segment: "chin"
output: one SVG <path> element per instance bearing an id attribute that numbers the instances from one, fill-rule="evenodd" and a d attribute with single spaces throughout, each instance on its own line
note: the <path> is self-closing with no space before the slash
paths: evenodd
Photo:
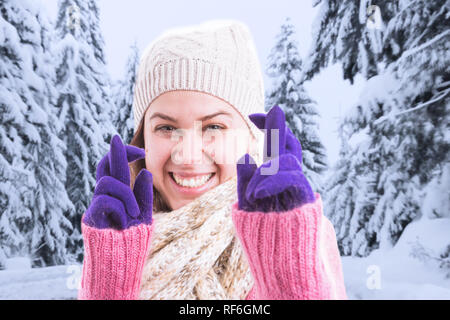
<path id="1" fill-rule="evenodd" d="M 172 207 L 174 211 L 175 210 L 179 209 L 195 200 L 196 199 L 185 199 L 187 200 L 179 201 L 173 205 L 170 207 Z"/>

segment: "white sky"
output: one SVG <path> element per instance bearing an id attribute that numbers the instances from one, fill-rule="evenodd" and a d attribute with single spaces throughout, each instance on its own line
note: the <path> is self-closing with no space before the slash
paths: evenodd
<path id="1" fill-rule="evenodd" d="M 289 16 L 297 31 L 300 53 L 305 58 L 311 44 L 311 26 L 318 9 L 312 7 L 311 0 L 265 0 L 255 1 L 233 0 L 157 0 L 99 0 L 101 25 L 106 46 L 105 51 L 109 72 L 113 80 L 123 77 L 126 60 L 130 52 L 130 46 L 136 40 L 141 51 L 155 38 L 167 28 L 196 24 L 209 19 L 234 19 L 239 20 L 247 24 L 251 31 L 257 48 L 262 70 L 265 72 L 269 53 L 275 43 L 275 39 L 285 18 Z M 336 129 L 339 118 L 351 104 L 355 103 L 362 84 L 360 80 L 353 86 L 343 81 L 340 67 L 334 66 L 325 70 L 305 85 L 311 97 L 318 103 L 318 107 L 321 114 L 319 134 L 327 150 L 330 165 L 337 160 L 339 149 L 339 142 Z M 48 6 L 50 17 L 56 17 L 57 0 L 41 0 Z M 266 75 L 264 79 L 266 89 L 270 88 L 271 80 Z"/>

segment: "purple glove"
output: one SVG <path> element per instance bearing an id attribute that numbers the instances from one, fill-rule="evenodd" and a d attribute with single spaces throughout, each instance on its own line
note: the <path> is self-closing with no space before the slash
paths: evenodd
<path id="1" fill-rule="evenodd" d="M 274 106 L 267 114 L 261 113 L 256 113 L 249 116 L 252 122 L 260 129 L 266 129 L 264 148 L 264 163 L 258 168 L 253 159 L 246 153 L 240 160 L 237 165 L 238 186 L 238 205 L 240 210 L 248 211 L 277 212 L 288 211 L 307 203 L 311 203 L 315 201 L 314 193 L 311 187 L 303 173 L 301 166 L 302 162 L 302 152 L 301 145 L 290 129 L 286 126 L 285 115 L 280 107 Z M 271 129 L 279 129 L 278 140 L 279 152 L 271 151 L 271 138 L 272 134 Z M 279 169 L 273 174 L 263 174 L 262 168 L 275 168 Z M 267 172 L 270 169 L 263 169 Z M 273 162 L 277 161 L 278 165 Z"/>
<path id="2" fill-rule="evenodd" d="M 152 175 L 147 169 L 142 169 L 136 178 L 133 190 L 131 192 L 130 183 L 130 172 L 128 163 L 137 160 L 145 158 L 145 150 L 134 146 L 124 146 L 119 135 L 115 135 L 111 141 L 110 150 L 102 159 L 97 168 L 97 182 L 92 201 L 84 216 L 83 222 L 88 225 L 100 229 L 110 228 L 121 230 L 143 223 L 150 224 L 152 220 L 153 196 L 153 182 Z"/>

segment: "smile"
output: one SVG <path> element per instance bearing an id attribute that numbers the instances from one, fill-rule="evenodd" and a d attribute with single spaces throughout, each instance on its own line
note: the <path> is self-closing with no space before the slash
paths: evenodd
<path id="1" fill-rule="evenodd" d="M 193 188 L 197 188 L 202 186 L 206 184 L 211 178 L 214 174 L 214 173 L 205 174 L 187 178 L 182 177 L 176 174 L 177 173 L 170 172 L 169 174 L 175 182 L 177 184 L 180 186 L 184 187 Z"/>

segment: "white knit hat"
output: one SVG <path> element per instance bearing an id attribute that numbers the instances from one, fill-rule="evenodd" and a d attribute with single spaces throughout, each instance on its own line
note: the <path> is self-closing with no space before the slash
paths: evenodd
<path id="1" fill-rule="evenodd" d="M 242 116 L 248 125 L 253 136 L 260 142 L 262 132 L 249 120 L 248 115 L 253 113 L 264 112 L 264 93 L 262 72 L 254 43 L 248 27 L 239 21 L 229 20 L 211 20 L 198 25 L 171 29 L 163 33 L 146 48 L 140 60 L 134 94 L 133 109 L 136 132 L 145 111 L 156 98 L 166 92 L 176 90 L 193 90 L 207 93 L 223 99 L 234 107 Z"/>

